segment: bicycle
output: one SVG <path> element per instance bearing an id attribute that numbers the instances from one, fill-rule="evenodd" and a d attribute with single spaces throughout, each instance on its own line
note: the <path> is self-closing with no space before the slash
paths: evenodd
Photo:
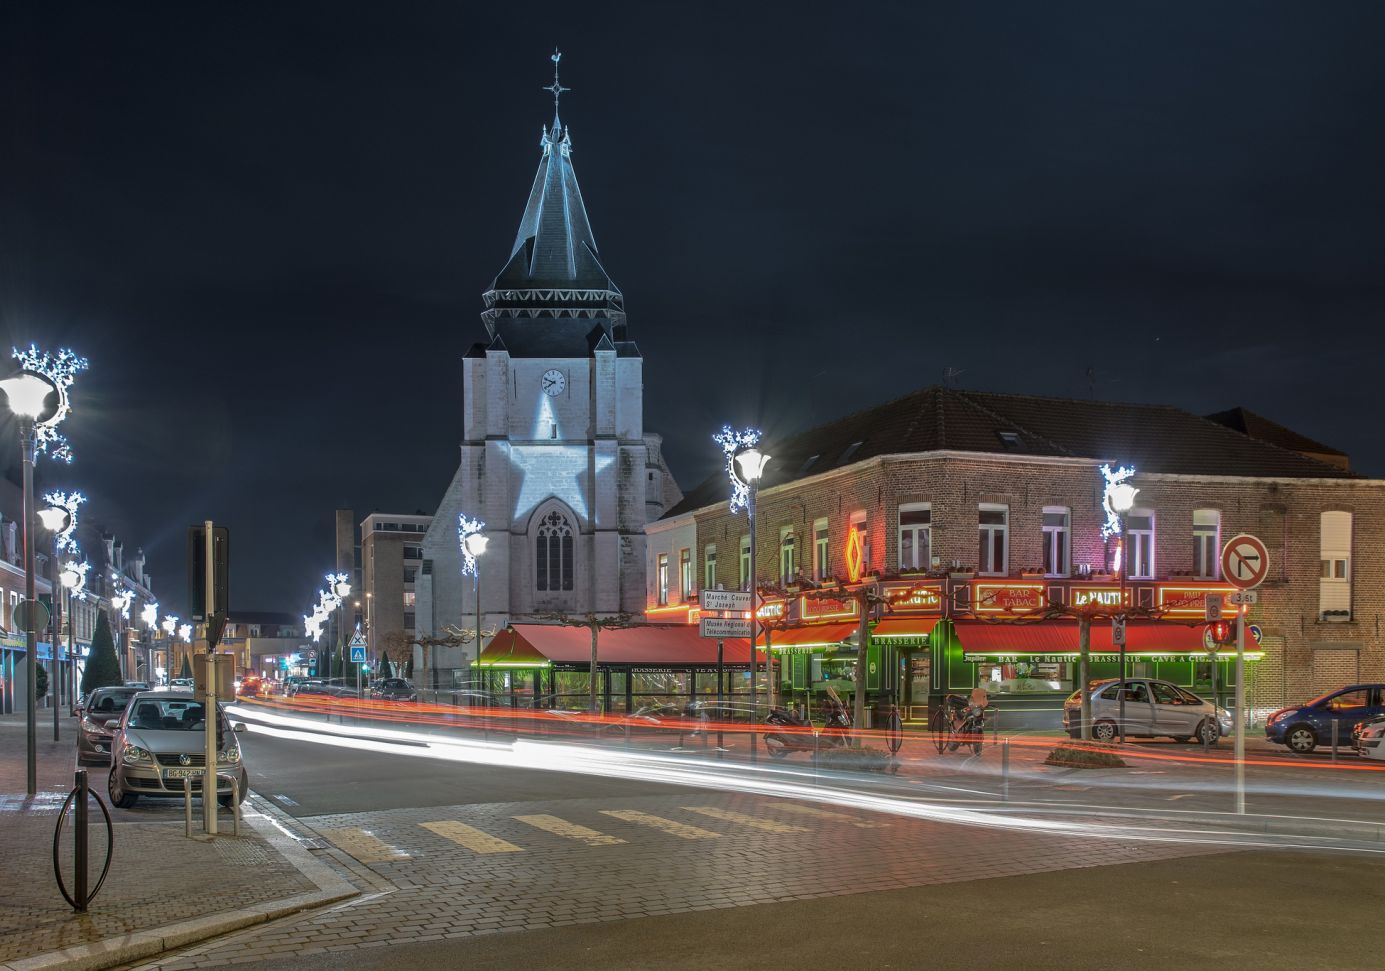
<path id="1" fill-rule="evenodd" d="M 938 754 L 954 751 L 963 746 L 970 746 L 974 754 L 980 755 L 983 751 L 985 718 L 983 706 L 976 705 L 958 695 L 948 695 L 940 706 L 930 714 L 929 730 Z"/>

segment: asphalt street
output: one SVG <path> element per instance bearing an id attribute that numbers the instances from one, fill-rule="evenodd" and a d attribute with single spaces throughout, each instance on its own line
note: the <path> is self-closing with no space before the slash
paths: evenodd
<path id="1" fill-rule="evenodd" d="M 507 968 L 539 962 L 552 968 L 698 968 L 787 964 L 799 968 L 911 968 L 944 964 L 1078 968 L 1259 966 L 1266 957 L 1343 968 L 1378 967 L 1385 940 L 1375 918 L 1385 900 L 1385 855 L 1254 848 L 1229 852 L 1225 841 L 1018 829 L 869 812 L 861 806 L 791 800 L 733 791 L 451 761 L 398 751 L 367 751 L 273 736 L 253 726 L 241 736 L 254 790 L 288 824 L 349 872 L 363 894 L 353 901 L 198 945 L 146 966 L 178 971 L 234 965 L 250 968 Z"/>

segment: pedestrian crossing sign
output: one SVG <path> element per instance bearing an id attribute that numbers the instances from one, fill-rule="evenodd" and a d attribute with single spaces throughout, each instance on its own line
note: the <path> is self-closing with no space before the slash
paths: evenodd
<path id="1" fill-rule="evenodd" d="M 351 650 L 350 659 L 352 663 L 364 663 L 366 660 L 366 650 L 365 646 L 358 646 L 352 645 Z"/>

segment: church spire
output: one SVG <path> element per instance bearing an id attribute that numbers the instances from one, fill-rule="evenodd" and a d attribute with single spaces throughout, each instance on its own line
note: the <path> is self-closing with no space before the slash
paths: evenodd
<path id="1" fill-rule="evenodd" d="M 553 83 L 543 88 L 554 96 L 553 126 L 542 130 L 540 145 L 543 153 L 507 264 L 493 283 L 493 291 L 525 291 L 554 289 L 610 292 L 618 298 L 620 293 L 600 263 L 598 251 L 572 163 L 570 130 L 563 126 L 558 113 L 560 95 L 570 89 L 561 84 L 558 71 L 562 52 L 555 50 L 551 57 L 554 67 Z"/>

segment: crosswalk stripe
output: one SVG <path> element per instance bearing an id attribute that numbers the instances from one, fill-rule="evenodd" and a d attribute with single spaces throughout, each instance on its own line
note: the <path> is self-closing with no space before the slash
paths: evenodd
<path id="1" fill-rule="evenodd" d="M 409 859 L 409 854 L 384 842 L 368 831 L 358 828 L 337 828 L 318 831 L 339 848 L 360 862 L 367 864 Z"/>
<path id="2" fill-rule="evenodd" d="M 886 828 L 891 825 L 887 822 L 862 820 L 844 813 L 825 810 L 815 807 L 790 803 L 781 803 L 774 806 L 777 810 L 803 815 L 809 815 L 848 822 L 859 828 Z"/>
<path id="3" fill-rule="evenodd" d="M 688 811 L 774 833 L 793 833 L 810 832 L 808 828 L 766 819 L 717 807 L 698 807 L 690 806 L 682 808 Z"/>
<path id="4" fill-rule="evenodd" d="M 524 852 L 523 848 L 463 823 L 451 820 L 422 822 L 419 825 L 442 837 L 480 854 L 488 854 L 512 852 Z"/>
<path id="5" fill-rule="evenodd" d="M 626 840 L 608 835 L 581 825 L 569 822 L 558 817 L 546 814 L 537 814 L 533 815 L 518 815 L 513 818 L 544 831 L 567 838 L 580 840 L 591 846 L 625 844 Z"/>
<path id="6" fill-rule="evenodd" d="M 652 827 L 672 835 L 687 839 L 698 839 L 717 838 L 720 834 L 694 826 L 635 810 L 600 810 L 604 814 L 629 822 Z"/>

